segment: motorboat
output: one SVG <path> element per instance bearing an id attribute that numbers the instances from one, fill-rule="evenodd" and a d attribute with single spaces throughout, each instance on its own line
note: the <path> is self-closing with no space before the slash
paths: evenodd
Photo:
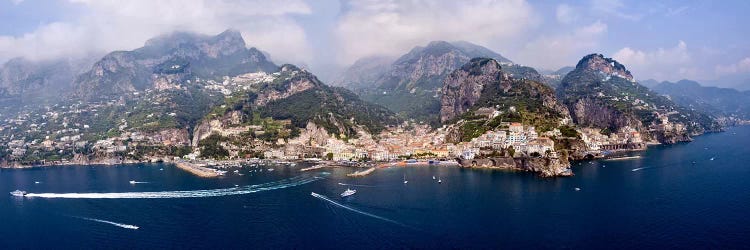
<path id="1" fill-rule="evenodd" d="M 17 197 L 22 197 L 26 196 L 27 192 L 19 190 L 15 190 L 15 191 L 10 192 L 11 195 Z"/>
<path id="2" fill-rule="evenodd" d="M 133 180 L 129 181 L 130 184 L 136 184 L 137 182 Z"/>
<path id="3" fill-rule="evenodd" d="M 342 199 L 344 197 L 347 197 L 353 195 L 357 192 L 356 190 L 347 188 L 348 189 L 344 191 L 341 195 Z"/>

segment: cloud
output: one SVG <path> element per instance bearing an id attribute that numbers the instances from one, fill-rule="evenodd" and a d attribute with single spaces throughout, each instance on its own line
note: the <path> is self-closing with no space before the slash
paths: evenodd
<path id="1" fill-rule="evenodd" d="M 641 19 L 642 15 L 637 14 L 633 14 L 623 11 L 627 6 L 620 0 L 592 0 L 590 5 L 593 12 L 610 16 L 614 16 L 620 18 L 633 21 L 637 21 Z"/>
<path id="2" fill-rule="evenodd" d="M 542 35 L 526 44 L 519 56 L 524 63 L 538 67 L 548 69 L 556 69 L 573 64 L 583 56 L 588 53 L 592 53 L 599 45 L 599 41 L 604 34 L 606 34 L 608 28 L 607 24 L 597 21 L 588 25 L 577 28 L 568 33 L 564 33 L 557 35 Z"/>
<path id="3" fill-rule="evenodd" d="M 217 34 L 228 28 L 233 28 L 242 32 L 247 44 L 269 52 L 275 60 L 297 62 L 309 59 L 311 55 L 304 31 L 291 16 L 310 14 L 310 8 L 301 0 L 271 1 L 254 0 L 238 1 L 217 1 L 201 0 L 189 1 L 171 0 L 161 1 L 139 0 L 124 1 L 104 0 L 100 1 L 78 0 L 71 0 L 71 4 L 79 5 L 85 11 L 72 21 L 50 23 L 41 26 L 35 30 L 19 36 L 0 36 L 0 62 L 20 56 L 35 60 L 42 60 L 68 56 L 75 57 L 94 52 L 105 52 L 138 48 L 148 39 L 157 35 L 177 30 L 211 34 Z"/>
<path id="4" fill-rule="evenodd" d="M 561 4 L 557 6 L 556 11 L 556 17 L 557 21 L 564 24 L 568 24 L 573 22 L 578 18 L 577 13 L 576 13 L 574 8 L 566 4 Z"/>
<path id="5" fill-rule="evenodd" d="M 464 40 L 482 44 L 501 44 L 512 40 L 535 24 L 535 17 L 531 6 L 524 1 L 518 0 L 493 1 L 489 0 L 467 1 L 454 1 L 398 0 L 382 1 L 365 0 L 361 1 L 343 1 L 343 11 L 334 31 L 335 39 L 341 48 L 339 58 L 340 63 L 348 64 L 361 57 L 376 55 L 398 56 L 416 45 L 422 45 L 433 40 Z"/>
<path id="6" fill-rule="evenodd" d="M 621 49 L 614 54 L 613 58 L 627 66 L 634 74 L 638 79 L 646 79 L 650 78 L 666 80 L 676 80 L 684 78 L 694 78 L 702 76 L 705 72 L 699 67 L 694 67 L 691 53 L 688 49 L 687 44 L 683 41 L 679 41 L 673 48 L 661 48 L 651 51 L 644 51 L 626 47 Z"/>
<path id="7" fill-rule="evenodd" d="M 750 73 L 750 57 L 745 57 L 736 63 L 728 65 L 717 65 L 715 68 L 715 73 L 720 76 L 727 75 L 742 73 Z"/>

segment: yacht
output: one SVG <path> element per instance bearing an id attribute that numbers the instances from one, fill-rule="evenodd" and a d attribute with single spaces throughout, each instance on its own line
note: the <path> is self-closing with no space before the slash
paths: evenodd
<path id="1" fill-rule="evenodd" d="M 438 183 L 442 183 L 442 180 L 440 179 L 438 179 Z"/>
<path id="2" fill-rule="evenodd" d="M 435 180 L 437 178 L 434 176 L 432 176 L 432 179 Z"/>
<path id="3" fill-rule="evenodd" d="M 343 197 L 347 197 L 355 194 L 358 191 L 351 189 L 347 188 L 348 189 L 341 194 L 342 199 Z"/>
<path id="4" fill-rule="evenodd" d="M 18 197 L 24 197 L 27 193 L 27 192 L 19 190 L 15 190 L 15 191 L 9 193 L 13 196 Z"/>
<path id="5" fill-rule="evenodd" d="M 131 184 L 136 184 L 136 181 L 132 180 L 128 182 Z"/>
<path id="6" fill-rule="evenodd" d="M 407 181 L 406 176 L 404 173 L 404 179 L 403 183 L 406 184 L 408 183 L 408 179 Z"/>

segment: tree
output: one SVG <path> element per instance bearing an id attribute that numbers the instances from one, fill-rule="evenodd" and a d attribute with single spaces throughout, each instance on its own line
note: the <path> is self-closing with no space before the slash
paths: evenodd
<path id="1" fill-rule="evenodd" d="M 507 151 L 510 157 L 513 157 L 514 156 L 516 152 L 514 148 L 512 147 L 514 146 L 509 146 L 511 147 L 508 147 Z"/>
<path id="2" fill-rule="evenodd" d="M 326 154 L 326 159 L 329 160 L 333 160 L 333 153 L 330 152 Z"/>

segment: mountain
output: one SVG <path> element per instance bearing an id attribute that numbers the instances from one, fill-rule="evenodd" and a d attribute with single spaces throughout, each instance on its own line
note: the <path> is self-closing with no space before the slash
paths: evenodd
<path id="1" fill-rule="evenodd" d="M 327 133 L 339 137 L 357 137 L 361 130 L 371 134 L 376 134 L 389 125 L 396 125 L 399 121 L 393 113 L 383 107 L 362 101 L 356 94 L 344 88 L 327 86 L 311 73 L 289 64 L 280 67 L 279 71 L 262 81 L 250 85 L 226 99 L 225 104 L 208 115 L 195 130 L 193 146 L 216 131 L 226 127 L 246 125 L 258 125 L 271 123 L 284 124 L 283 120 L 289 122 L 285 125 L 278 126 L 291 131 L 275 135 L 274 139 L 288 139 L 298 135 L 298 130 L 312 127 L 321 128 Z M 227 122 L 227 117 L 240 117 L 231 122 Z M 264 131 L 264 136 L 268 136 L 268 131 Z"/>
<path id="2" fill-rule="evenodd" d="M 672 82 L 664 81 L 654 86 L 653 90 L 659 93 L 667 96 L 673 101 L 678 104 L 698 110 L 702 112 L 721 116 L 736 117 L 740 119 L 746 120 L 750 119 L 750 91 L 740 91 L 729 88 L 725 88 L 702 86 L 697 82 L 689 80 L 681 80 L 677 82 Z"/>
<path id="3" fill-rule="evenodd" d="M 543 78 L 534 69 L 514 64 L 507 58 L 484 47 L 467 42 L 456 42 L 434 41 L 423 47 L 419 45 L 389 64 L 387 59 L 374 60 L 370 59 L 362 59 L 358 61 L 337 81 L 339 85 L 356 91 L 364 99 L 384 106 L 406 118 L 428 123 L 434 126 L 439 126 L 440 98 L 443 81 L 447 75 L 476 57 L 492 58 L 501 63 L 508 65 L 506 71 L 520 78 L 529 78 L 537 80 Z M 368 69 L 374 69 L 366 73 Z"/>
<path id="4" fill-rule="evenodd" d="M 560 86 L 557 90 L 559 99 L 567 106 L 575 123 L 581 126 L 599 128 L 611 131 L 619 131 L 624 128 L 629 127 L 637 130 L 644 134 L 648 131 L 655 131 L 652 136 L 664 142 L 674 142 L 674 140 L 688 140 L 689 136 L 709 131 L 720 129 L 714 118 L 702 113 L 683 107 L 637 83 L 625 66 L 610 58 L 606 58 L 600 54 L 593 54 L 583 57 L 578 63 L 575 69 L 566 75 L 562 80 Z M 683 128 L 676 132 L 659 130 L 660 124 L 674 124 L 678 126 L 665 126 L 670 128 L 674 127 Z"/>
<path id="5" fill-rule="evenodd" d="M 475 58 L 453 72 L 446 78 L 442 90 L 443 94 L 441 98 L 441 121 L 446 124 L 453 124 L 458 118 L 463 121 L 459 134 L 452 136 L 454 141 L 467 140 L 477 136 L 488 130 L 496 128 L 504 122 L 519 122 L 537 127 L 542 132 L 551 130 L 558 127 L 565 118 L 569 119 L 568 110 L 556 100 L 555 91 L 542 83 L 527 79 L 514 78 L 504 70 L 503 66 L 497 60 L 486 58 Z"/>
<path id="6" fill-rule="evenodd" d="M 652 89 L 660 83 L 660 82 L 657 81 L 653 79 L 649 79 L 645 80 L 639 81 L 640 84 L 644 86 Z"/>
<path id="7" fill-rule="evenodd" d="M 331 85 L 346 87 L 353 90 L 365 90 L 371 88 L 371 84 L 377 81 L 381 78 L 390 70 L 390 65 L 396 60 L 392 58 L 380 56 L 373 56 L 362 58 L 356 61 L 340 75 L 337 79 L 333 81 Z"/>
<path id="8" fill-rule="evenodd" d="M 268 60 L 262 52 L 254 48 L 247 49 L 243 39 L 238 31 L 228 30 L 216 36 L 208 36 L 182 32 L 178 32 L 153 38 L 145 43 L 144 47 L 131 51 L 118 51 L 110 53 L 94 64 L 91 70 L 78 76 L 75 83 L 76 89 L 75 95 L 84 99 L 94 99 L 109 96 L 116 96 L 167 85 L 178 85 L 193 78 L 214 79 L 226 76 L 230 77 L 253 72 L 274 72 L 278 67 Z"/>
<path id="9" fill-rule="evenodd" d="M 567 66 L 559 69 L 555 71 L 551 71 L 543 73 L 541 82 L 545 83 L 547 85 L 553 88 L 557 88 L 562 80 L 562 78 L 570 72 L 574 70 L 574 67 Z"/>
<path id="10" fill-rule="evenodd" d="M 10 105 L 21 104 L 50 104 L 61 100 L 62 97 L 71 92 L 76 75 L 82 72 L 94 62 L 90 57 L 83 57 L 81 58 L 69 58 L 41 61 L 33 61 L 22 58 L 16 58 L 12 59 L 0 66 L 0 102 Z"/>

